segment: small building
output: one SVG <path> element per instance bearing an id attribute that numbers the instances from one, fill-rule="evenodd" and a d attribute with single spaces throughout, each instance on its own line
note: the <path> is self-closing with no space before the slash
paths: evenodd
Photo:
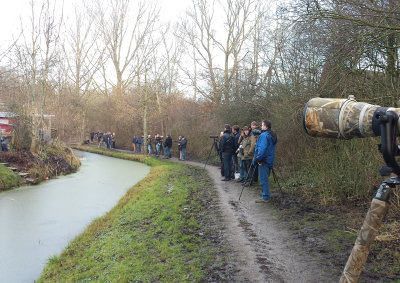
<path id="1" fill-rule="evenodd" d="M 3 137 L 8 137 L 12 136 L 13 130 L 13 126 L 18 118 L 18 116 L 16 113 L 10 112 L 0 112 L 0 136 Z"/>
<path id="2" fill-rule="evenodd" d="M 10 112 L 0 112 L 0 137 L 11 137 L 13 134 L 13 128 L 17 125 L 19 117 L 16 113 Z M 39 130 L 39 135 L 44 142 L 48 143 L 56 137 L 56 129 L 52 129 L 51 126 L 52 118 L 56 116 L 54 115 L 43 114 L 42 126 Z M 37 114 L 32 116 L 36 119 L 40 119 L 40 115 Z"/>

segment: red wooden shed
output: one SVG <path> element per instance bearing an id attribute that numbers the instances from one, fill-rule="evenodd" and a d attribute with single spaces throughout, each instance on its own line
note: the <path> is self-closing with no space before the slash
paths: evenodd
<path id="1" fill-rule="evenodd" d="M 18 119 L 18 115 L 14 113 L 10 112 L 0 112 L 0 136 L 4 137 L 11 136 L 12 134 L 13 129 L 13 125 L 15 124 L 16 119 Z"/>

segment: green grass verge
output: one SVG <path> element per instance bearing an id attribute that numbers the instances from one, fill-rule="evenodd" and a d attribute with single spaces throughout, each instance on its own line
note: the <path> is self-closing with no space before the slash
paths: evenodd
<path id="1" fill-rule="evenodd" d="M 220 268 L 226 264 L 224 254 L 209 239 L 220 227 L 216 223 L 218 219 L 210 219 L 209 206 L 215 197 L 210 189 L 212 185 L 204 169 L 165 162 L 141 155 L 136 155 L 102 150 L 95 148 L 77 147 L 77 149 L 104 154 L 110 156 L 143 162 L 153 166 L 148 176 L 132 188 L 128 192 L 110 212 L 95 221 L 65 249 L 61 255 L 50 259 L 38 282 L 81 282 L 85 281 L 114 282 L 172 282 L 191 281 L 195 282 L 208 280 L 212 269 Z M 219 210 L 214 207 L 215 213 Z"/>
<path id="2" fill-rule="evenodd" d="M 0 164 L 0 190 L 5 190 L 14 187 L 18 186 L 22 181 L 22 178 L 16 174 L 11 170 L 3 165 Z"/>

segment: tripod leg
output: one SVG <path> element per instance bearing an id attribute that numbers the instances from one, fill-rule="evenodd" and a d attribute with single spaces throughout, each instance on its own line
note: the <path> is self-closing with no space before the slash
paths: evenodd
<path id="1" fill-rule="evenodd" d="M 251 163 L 246 177 L 242 184 L 242 189 L 239 198 L 239 202 L 242 195 L 245 186 L 251 186 L 253 179 L 253 177 L 256 169 L 257 171 L 258 167 L 258 166 Z M 250 179 L 249 177 L 250 175 Z"/>
<path id="2" fill-rule="evenodd" d="M 242 189 L 240 195 L 239 194 L 239 199 L 238 199 L 240 202 L 241 197 L 245 187 L 246 186 L 242 185 Z"/>
<path id="3" fill-rule="evenodd" d="M 252 163 L 251 163 L 248 170 L 247 169 L 247 174 L 243 182 L 242 183 L 242 189 L 238 199 L 240 202 L 241 197 L 245 187 L 248 180 L 248 179 L 250 172 L 252 165 L 253 167 Z"/>
<path id="4" fill-rule="evenodd" d="M 347 262 L 339 282 L 357 282 L 360 276 L 361 272 L 369 254 L 371 245 L 374 240 L 389 207 L 389 200 L 390 192 L 383 198 L 379 197 L 380 199 L 375 198 L 372 200 L 370 208 L 365 218 L 362 226 L 353 248 Z M 387 184 L 382 183 L 379 189 L 376 198 L 379 194 L 379 191 L 387 185 Z"/>
<path id="5" fill-rule="evenodd" d="M 242 183 L 245 187 L 247 183 L 248 184 L 251 174 L 250 173 L 252 169 L 253 165 L 251 162 L 250 165 L 247 171 L 246 178 L 245 176 L 243 183 Z"/>
<path id="6" fill-rule="evenodd" d="M 256 164 L 251 164 L 251 170 L 248 175 L 249 176 L 250 176 L 247 181 L 245 185 L 250 186 L 251 186 L 257 169 L 258 169 L 258 165 Z"/>
<path id="7" fill-rule="evenodd" d="M 277 183 L 280 190 L 280 192 L 282 196 L 283 198 L 284 196 L 284 195 L 280 184 L 278 180 L 278 178 L 276 174 L 274 169 L 272 168 L 271 170 L 273 175 L 274 181 Z"/>
<path id="8" fill-rule="evenodd" d="M 214 144 L 213 144 L 210 149 L 208 156 L 208 157 L 204 166 L 204 170 L 205 169 L 211 155 L 212 150 L 214 146 Z"/>

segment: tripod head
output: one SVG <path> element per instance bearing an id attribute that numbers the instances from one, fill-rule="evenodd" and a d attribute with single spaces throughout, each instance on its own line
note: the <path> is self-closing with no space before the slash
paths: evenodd
<path id="1" fill-rule="evenodd" d="M 397 174 L 395 175 L 400 175 L 400 168 L 399 164 L 396 160 L 395 157 L 400 155 L 400 151 L 399 146 L 396 142 L 396 138 L 398 133 L 398 128 L 397 124 L 399 119 L 399 117 L 397 113 L 393 111 L 387 111 L 384 107 L 378 108 L 374 114 L 373 121 L 373 126 L 374 132 L 378 133 L 381 137 L 381 144 L 378 145 L 378 148 L 381 152 L 386 163 L 386 165 L 381 168 L 380 172 L 382 176 L 389 176 L 391 172 Z"/>
<path id="2" fill-rule="evenodd" d="M 373 129 L 375 133 L 381 135 L 381 143 L 378 147 L 385 161 L 386 165 L 380 168 L 380 172 L 381 176 L 390 176 L 391 172 L 396 175 L 389 178 L 384 181 L 379 188 L 375 198 L 384 201 L 388 202 L 390 197 L 391 189 L 400 184 L 400 168 L 399 163 L 395 160 L 396 156 L 400 156 L 400 145 L 396 143 L 396 138 L 398 134 L 398 123 L 399 117 L 397 113 L 386 108 L 380 107 L 375 111 L 372 121 Z"/>
<path id="3" fill-rule="evenodd" d="M 211 153 L 213 149 L 214 148 L 216 152 L 218 157 L 219 157 L 221 162 L 222 162 L 222 158 L 221 153 L 219 149 L 217 141 L 219 137 L 220 136 L 208 136 L 213 139 L 213 143 L 210 149 L 207 160 L 206 161 L 204 168 L 205 168 L 208 163 Z"/>

